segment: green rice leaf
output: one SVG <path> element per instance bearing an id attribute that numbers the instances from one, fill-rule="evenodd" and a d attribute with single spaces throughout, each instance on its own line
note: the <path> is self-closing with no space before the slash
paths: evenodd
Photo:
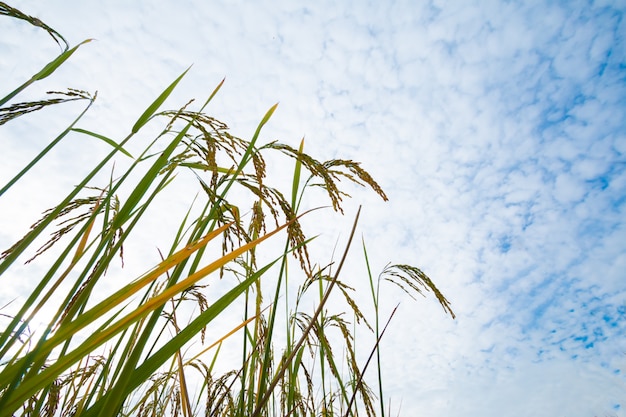
<path id="1" fill-rule="evenodd" d="M 51 75 L 59 67 L 82 45 L 93 40 L 91 39 L 87 39 L 74 47 L 62 53 L 49 63 L 41 70 L 30 79 L 0 100 L 0 106 L 4 105 L 7 102 L 30 85 Z"/>
<path id="2" fill-rule="evenodd" d="M 302 167 L 302 163 L 301 159 L 297 158 L 296 157 L 296 161 L 292 185 L 292 207 L 297 211 L 296 203 L 297 197 L 300 181 Z M 297 154 L 302 154 L 304 145 L 304 137 L 301 141 L 299 149 Z"/>
<path id="3" fill-rule="evenodd" d="M 137 133 L 141 127 L 143 127 L 154 114 L 163 103 L 169 96 L 183 77 L 184 77 L 191 67 L 189 67 L 161 93 L 153 103 L 147 108 L 134 125 L 132 129 L 132 133 Z"/>
<path id="4" fill-rule="evenodd" d="M 14 177 L 5 185 L 0 190 L 0 197 L 9 189 L 24 175 L 48 153 L 52 149 L 62 140 L 73 127 L 84 115 L 90 108 L 96 98 L 97 94 L 95 94 L 83 111 L 79 115 L 67 128 L 52 141 L 29 163 Z M 65 202 L 66 205 L 69 200 L 69 197 Z M 2 272 L 0 269 L 0 275 Z"/>
<path id="5" fill-rule="evenodd" d="M 94 39 L 87 39 L 70 49 L 66 51 L 61 54 L 56 58 L 45 66 L 41 71 L 33 76 L 33 79 L 38 81 L 46 78 L 54 72 L 61 65 L 81 46 L 92 41 Z"/>
<path id="6" fill-rule="evenodd" d="M 92 136 L 101 140 L 118 150 L 132 159 L 135 158 L 127 151 L 113 140 L 109 138 L 91 131 L 85 129 L 77 128 L 71 128 L 71 130 L 76 132 L 81 133 Z"/>

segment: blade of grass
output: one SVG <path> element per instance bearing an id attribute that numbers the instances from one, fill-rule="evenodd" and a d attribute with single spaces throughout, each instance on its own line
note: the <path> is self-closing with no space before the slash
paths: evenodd
<path id="1" fill-rule="evenodd" d="M 73 127 L 84 115 L 89 109 L 97 97 L 97 93 L 96 93 L 85 108 L 73 122 L 59 135 L 52 141 L 29 163 L 14 177 L 5 185 L 0 190 L 0 197 L 9 189 L 40 160 L 53 148 L 62 140 Z"/>
<path id="2" fill-rule="evenodd" d="M 34 75 L 27 81 L 18 87 L 16 89 L 0 100 L 0 106 L 3 105 L 29 86 L 35 82 L 44 79 L 52 74 L 59 67 L 81 46 L 93 40 L 94 39 L 87 39 L 70 49 L 65 51 L 50 62 L 36 74 Z"/>
<path id="3" fill-rule="evenodd" d="M 364 255 L 370 286 L 375 312 L 375 333 L 378 340 L 380 338 L 379 321 L 379 310 L 378 305 L 380 281 L 377 282 L 376 289 L 374 287 L 374 283 L 373 276 L 371 271 L 369 259 L 364 239 L 362 237 L 362 244 Z M 377 344 L 376 350 L 379 396 L 381 417 L 385 417 L 384 398 L 383 393 L 382 370 L 379 345 Z"/>
<path id="4" fill-rule="evenodd" d="M 92 136 L 101 140 L 118 150 L 132 159 L 135 159 L 131 154 L 113 140 L 104 136 L 88 130 L 79 128 L 71 128 L 72 131 Z"/>
<path id="5" fill-rule="evenodd" d="M 88 222 L 87 227 L 82 237 L 79 242 L 74 256 L 71 262 L 70 266 L 76 264 L 80 259 L 84 253 L 86 248 L 89 237 L 95 222 L 95 215 L 99 208 L 101 199 L 105 192 L 103 189 L 93 210 L 93 215 Z"/>
<path id="6" fill-rule="evenodd" d="M 220 345 L 222 342 L 253 321 L 259 318 L 259 314 L 249 318 L 238 325 L 231 330 L 223 336 L 222 336 L 216 341 L 195 355 L 190 359 L 185 362 L 185 365 L 189 365 L 192 362 L 197 359 L 202 355 L 210 350 L 214 347 Z M 267 307 L 261 311 L 265 311 L 270 307 Z"/>
<path id="7" fill-rule="evenodd" d="M 296 159 L 293 178 L 292 187 L 292 200 L 291 205 L 295 212 L 297 210 L 297 199 L 300 181 L 302 167 L 302 163 L 300 159 Z M 303 151 L 304 143 L 304 137 L 301 141 L 299 149 L 300 155 Z"/>
<path id="8" fill-rule="evenodd" d="M 189 70 L 192 67 L 189 67 L 162 92 L 155 100 L 144 112 L 138 119 L 131 129 L 131 133 L 137 133 L 141 127 L 143 127 L 154 114 L 163 103 L 169 96 L 175 88 L 176 86 Z"/>

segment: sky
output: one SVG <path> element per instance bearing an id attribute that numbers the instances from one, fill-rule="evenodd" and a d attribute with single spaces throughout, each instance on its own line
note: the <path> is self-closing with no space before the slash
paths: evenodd
<path id="1" fill-rule="evenodd" d="M 262 135 L 268 140 L 277 138 L 296 147 L 303 136 L 309 153 L 322 159 L 345 158 L 360 161 L 389 195 L 390 202 L 380 201 L 373 193 L 354 189 L 344 223 L 324 225 L 330 243 L 347 233 L 357 206 L 363 204 L 361 228 L 374 269 L 381 270 L 389 262 L 415 264 L 427 273 L 451 302 L 457 317 L 454 321 L 430 298 L 403 301 L 383 344 L 386 393 L 403 416 L 626 416 L 626 1 L 258 1 L 204 2 L 51 0 L 44 2 L 15 1 L 12 5 L 54 27 L 73 45 L 93 37 L 44 86 L 98 90 L 98 100 L 86 118 L 92 129 L 122 139 L 143 109 L 186 68 L 193 65 L 172 100 L 204 99 L 225 76 L 226 83 L 208 110 L 241 137 L 250 137 L 265 112 L 276 102 L 280 105 Z M 58 53 L 58 47 L 41 31 L 0 18 L 0 93 L 2 97 Z M 6 179 L 41 145 L 41 127 L 16 123 L 0 130 L 4 151 L 0 173 Z M 10 244 L 51 200 L 45 195 L 16 207 L 0 206 L 5 219 L 17 214 L 20 220 L 2 223 L 0 243 Z M 48 162 L 49 174 L 67 178 L 63 158 L 83 159 L 80 143 Z M 65 127 L 67 121 L 40 115 L 47 126 Z M 396 294 L 392 288 L 382 306 L 388 311 L 395 305 Z"/>

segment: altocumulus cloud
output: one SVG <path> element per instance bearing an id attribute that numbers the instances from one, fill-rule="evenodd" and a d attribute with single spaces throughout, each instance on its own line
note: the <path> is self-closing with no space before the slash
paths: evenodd
<path id="1" fill-rule="evenodd" d="M 624 7 L 617 2 L 427 1 L 331 2 L 188 2 L 179 7 L 163 1 L 97 4 L 51 1 L 27 7 L 75 43 L 94 37 L 99 41 L 82 49 L 68 69 L 69 76 L 51 81 L 56 85 L 98 89 L 101 93 L 93 118 L 110 121 L 101 130 L 111 136 L 122 135 L 136 116 L 132 111 L 148 103 L 156 92 L 193 62 L 190 84 L 180 97 L 202 97 L 225 75 L 228 81 L 218 102 L 219 115 L 233 121 L 236 134 L 248 134 L 271 103 L 282 102 L 266 133 L 294 143 L 306 134 L 309 151 L 324 158 L 347 157 L 362 161 L 390 195 L 390 204 L 356 193 L 357 201 L 365 200 L 364 233 L 373 264 L 380 269 L 389 261 L 417 264 L 432 276 L 452 303 L 458 318 L 452 323 L 431 300 L 402 304 L 402 317 L 393 323 L 383 347 L 388 394 L 405 415 L 495 416 L 626 415 L 626 383 L 624 376 L 626 345 L 626 172 L 626 55 Z M 22 46 L 20 37 L 6 37 L 0 48 L 13 54 Z M 33 44 L 33 69 L 45 60 L 45 51 Z M 13 86 L 21 73 L 16 68 L 9 76 Z M 20 132 L 7 130 L 14 141 Z"/>

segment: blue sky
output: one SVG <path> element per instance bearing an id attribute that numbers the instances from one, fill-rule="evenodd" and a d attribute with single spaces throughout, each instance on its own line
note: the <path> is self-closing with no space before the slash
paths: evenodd
<path id="1" fill-rule="evenodd" d="M 180 104 L 192 96 L 202 100 L 224 76 L 227 81 L 209 112 L 230 125 L 235 134 L 248 138 L 267 109 L 278 101 L 280 106 L 263 133 L 296 146 L 304 135 L 308 151 L 322 159 L 344 157 L 361 161 L 391 197 L 388 204 L 356 189 L 347 216 L 363 203 L 362 231 L 375 269 L 381 270 L 387 262 L 414 263 L 431 276 L 451 302 L 458 319 L 452 321 L 433 300 L 404 301 L 384 343 L 387 392 L 405 416 L 626 416 L 626 37 L 625 2 L 615 1 L 428 1 L 206 2 L 126 1 L 92 2 L 51 0 L 44 2 L 17 2 L 13 5 L 55 27 L 73 45 L 92 37 L 62 69 L 31 94 L 69 87 L 100 91 L 88 120 L 94 130 L 122 138 L 138 114 L 172 80 L 191 64 L 193 68 L 176 94 Z M 43 32 L 0 18 L 0 95 L 4 95 L 59 52 Z M 6 149 L 0 174 L 7 178 L 38 142 L 19 141 L 26 127 L 17 123 L 1 132 Z M 43 200 L 19 207 L 24 224 L 1 224 L 0 240 L 5 246 L 19 236 L 48 202 Z M 345 230 L 326 225 L 330 247 Z M 81 158 L 79 144 L 59 156 Z M 62 176 L 62 160 L 48 162 L 50 169 Z M 66 126 L 65 120 L 45 119 L 48 125 Z M 7 218 L 19 209 L 0 205 Z M 394 292 L 390 292 L 387 308 L 394 306 Z"/>

